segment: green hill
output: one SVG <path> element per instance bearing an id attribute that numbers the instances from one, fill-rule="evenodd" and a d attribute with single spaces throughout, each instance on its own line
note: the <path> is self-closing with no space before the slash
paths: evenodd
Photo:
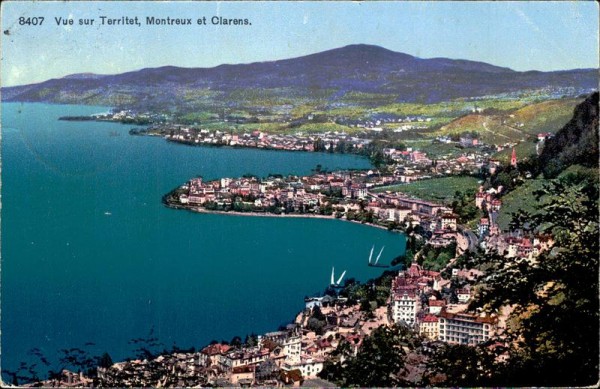
<path id="1" fill-rule="evenodd" d="M 597 180 L 598 174 L 598 95 L 597 91 L 575 107 L 571 118 L 562 126 L 551 130 L 555 135 L 552 139 L 547 140 L 542 152 L 531 164 L 531 173 L 537 178 L 528 180 L 509 193 L 502 197 L 503 204 L 498 217 L 498 224 L 503 230 L 507 229 L 511 218 L 511 214 L 519 210 L 531 212 L 535 210 L 535 205 L 539 203 L 535 198 L 533 192 L 540 189 L 553 178 L 562 178 L 570 176 L 576 181 L 589 176 Z M 566 100 L 563 105 L 542 103 L 533 108 L 540 108 L 544 111 L 553 110 L 566 112 L 568 103 L 572 100 Z M 521 110 L 519 118 L 526 118 L 528 114 L 532 121 L 542 122 L 534 117 L 534 109 Z M 547 118 L 555 120 L 561 115 L 547 115 Z"/>
<path id="2" fill-rule="evenodd" d="M 461 117 L 440 128 L 434 135 L 448 135 L 459 134 L 470 131 L 475 131 L 479 133 L 481 142 L 492 144 L 515 143 L 525 141 L 532 141 L 534 136 L 541 132 L 555 132 L 567 123 L 572 117 L 574 109 L 583 99 L 560 99 L 534 103 L 512 111 L 471 114 Z"/>
<path id="3" fill-rule="evenodd" d="M 563 99 L 559 100 L 551 100 L 529 105 L 515 111 L 506 119 L 506 125 L 514 127 L 523 122 L 524 126 L 520 129 L 525 133 L 535 135 L 541 132 L 555 132 L 566 124 L 572 118 L 574 109 L 577 105 L 583 101 L 583 99 Z"/>
<path id="4" fill-rule="evenodd" d="M 575 164 L 579 164 L 589 167 L 597 167 L 599 155 L 598 113 L 599 95 L 597 91 L 591 95 L 583 102 L 576 107 L 573 117 L 557 132 L 553 138 L 547 140 L 545 145 L 539 158 L 539 164 L 545 176 L 550 177 L 554 177 L 566 168 Z"/>

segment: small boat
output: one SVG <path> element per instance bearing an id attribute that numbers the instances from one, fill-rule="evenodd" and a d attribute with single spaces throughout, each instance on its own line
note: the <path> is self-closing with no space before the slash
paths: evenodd
<path id="1" fill-rule="evenodd" d="M 103 213 L 105 214 L 103 215 L 107 216 L 111 216 L 113 214 L 109 211 L 107 211 Z"/>
<path id="2" fill-rule="evenodd" d="M 374 263 L 371 262 L 372 255 L 373 251 L 373 249 L 371 250 L 371 254 L 369 258 L 369 261 L 368 266 L 375 267 L 387 268 L 391 266 L 388 265 L 378 264 L 378 262 L 380 258 L 385 247 L 386 246 L 383 246 L 378 255 Z"/>
<path id="3" fill-rule="evenodd" d="M 340 285 L 342 280 L 346 273 L 346 270 L 344 271 L 338 279 L 336 283 L 334 274 L 334 267 L 332 267 L 331 280 L 330 286 L 336 288 L 341 288 L 342 286 Z"/>

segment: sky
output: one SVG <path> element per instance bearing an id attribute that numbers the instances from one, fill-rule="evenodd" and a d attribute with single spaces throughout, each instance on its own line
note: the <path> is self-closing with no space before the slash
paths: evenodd
<path id="1" fill-rule="evenodd" d="M 530 70 L 543 71 L 599 67 L 598 49 L 598 4 L 594 1 L 536 2 L 279 2 L 135 2 L 67 1 L 54 2 L 36 1 L 3 1 L 2 6 L 1 86 L 30 84 L 77 73 L 115 74 L 144 68 L 170 65 L 185 67 L 211 67 L 226 63 L 232 64 L 275 60 L 296 57 L 352 44 L 371 44 L 423 58 L 443 57 L 481 61 L 521 71 Z M 191 18 L 193 25 L 146 26 L 146 17 L 167 18 Z M 100 25 L 100 15 L 110 18 L 137 17 L 141 25 Z M 214 17 L 248 19 L 249 25 L 213 25 L 210 20 Z M 73 19 L 74 25 L 57 25 L 56 18 Z M 93 26 L 79 26 L 79 19 L 94 19 Z M 197 19 L 206 17 L 207 25 L 197 25 Z M 42 25 L 33 25 L 35 17 L 38 22 L 44 17 Z"/>

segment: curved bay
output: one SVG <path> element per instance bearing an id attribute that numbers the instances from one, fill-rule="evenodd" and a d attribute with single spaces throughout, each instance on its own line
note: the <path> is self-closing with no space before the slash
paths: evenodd
<path id="1" fill-rule="evenodd" d="M 131 355 L 130 339 L 147 336 L 151 328 L 165 347 L 199 347 L 214 339 L 229 339 L 233 336 L 270 331 L 287 322 L 303 307 L 303 298 L 327 287 L 332 266 L 361 281 L 377 276 L 382 270 L 365 266 L 372 245 L 387 246 L 381 262 L 387 262 L 404 251 L 404 236 L 382 230 L 337 220 L 250 217 L 191 213 L 164 208 L 159 201 L 162 195 L 195 175 L 203 175 L 206 179 L 252 173 L 262 176 L 272 173 L 308 174 L 318 163 L 327 168 L 369 168 L 368 161 L 354 156 L 217 148 L 196 148 L 168 143 L 158 138 L 128 136 L 129 126 L 110 123 L 57 121 L 59 116 L 98 113 L 106 109 L 98 107 L 3 103 L 2 132 L 2 366 L 9 369 L 34 357 L 28 351 L 37 346 L 55 365 L 59 348 L 81 347 L 88 341 L 96 344 L 87 348 L 93 355 L 108 351 L 115 361 Z"/>

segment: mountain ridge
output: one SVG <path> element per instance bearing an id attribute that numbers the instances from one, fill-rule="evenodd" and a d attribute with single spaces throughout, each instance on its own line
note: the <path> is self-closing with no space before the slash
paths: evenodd
<path id="1" fill-rule="evenodd" d="M 465 98 L 545 88 L 585 90 L 597 87 L 597 69 L 579 69 L 548 72 L 522 72 L 481 62 L 467 60 L 442 58 L 424 59 L 372 45 L 356 44 L 289 59 L 241 64 L 223 64 L 209 68 L 187 68 L 170 65 L 153 68 L 145 68 L 118 74 L 104 75 L 89 73 L 78 73 L 33 84 L 2 88 L 2 101 L 16 101 L 96 104 L 101 103 L 114 105 L 115 95 L 126 102 L 122 105 L 140 106 L 149 105 L 159 106 L 167 101 L 179 106 L 185 103 L 181 94 L 200 91 L 211 91 L 221 96 L 215 98 L 219 104 L 225 103 L 230 93 L 236 90 L 275 90 L 288 89 L 294 96 L 309 99 L 326 94 L 331 101 L 337 101 L 348 92 L 389 95 L 399 102 L 436 102 L 458 98 Z"/>

